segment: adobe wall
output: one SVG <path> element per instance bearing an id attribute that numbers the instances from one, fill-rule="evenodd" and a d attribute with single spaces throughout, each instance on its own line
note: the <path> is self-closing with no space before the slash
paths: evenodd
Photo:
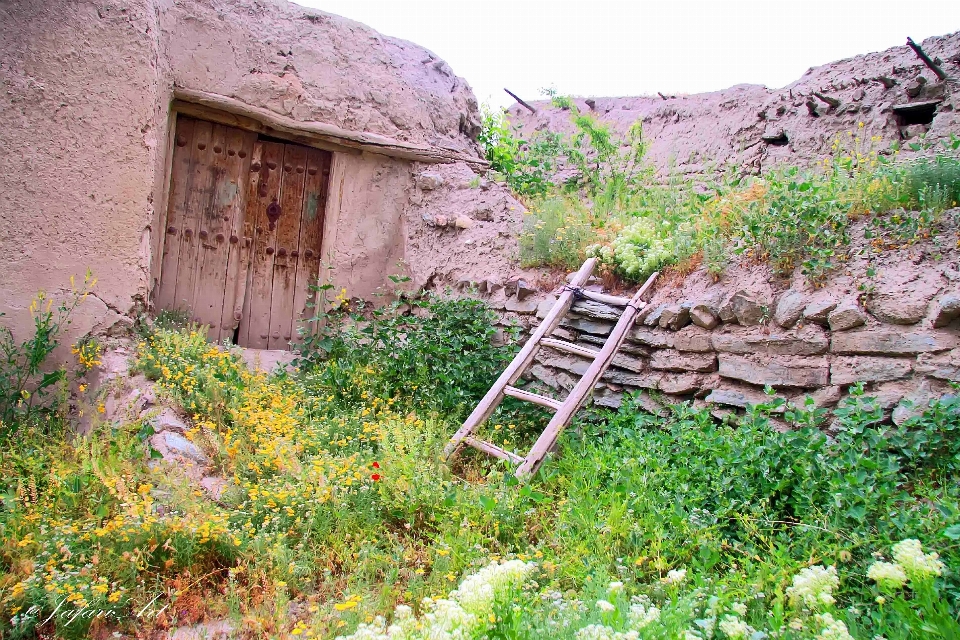
<path id="1" fill-rule="evenodd" d="M 720 91 L 685 95 L 577 98 L 573 100 L 581 112 L 593 114 L 623 137 L 635 122 L 642 123 L 648 159 L 664 172 L 692 174 L 732 167 L 758 173 L 780 164 L 811 166 L 832 153 L 831 146 L 836 135 L 857 132 L 875 149 L 886 149 L 891 142 L 915 141 L 923 134 L 930 143 L 960 132 L 960 91 L 952 91 L 905 45 L 878 52 L 868 53 L 809 69 L 800 79 L 782 88 L 743 84 Z M 538 130 L 571 131 L 570 112 L 552 106 L 548 101 L 527 101 L 538 111 L 534 115 L 520 105 L 511 105 L 507 116 L 529 136 Z M 925 39 L 920 45 L 955 82 L 960 75 L 960 32 Z M 940 100 L 931 123 L 906 126 L 893 110 L 898 105 Z"/>
<path id="2" fill-rule="evenodd" d="M 162 163 L 166 118 L 155 3 L 150 0 L 129 0 L 98 8 L 94 3 L 60 2 L 0 2 L 0 162 L 0 309 L 22 337 L 29 322 L 28 305 L 39 288 L 54 293 L 68 286 L 70 274 L 82 280 L 85 270 L 92 269 L 100 283 L 75 317 L 74 335 L 111 323 L 147 290 L 150 249 L 149 227 L 152 221 L 157 172 Z"/>
<path id="3" fill-rule="evenodd" d="M 3 2 L 0 7 L 0 184 L 6 197 L 0 200 L 0 310 L 20 338 L 30 329 L 28 306 L 38 288 L 56 293 L 90 268 L 100 281 L 76 319 L 71 336 L 105 329 L 146 301 L 157 280 L 165 204 L 171 104 L 177 91 L 203 91 L 305 126 L 318 124 L 385 148 L 383 153 L 336 147 L 323 253 L 337 285 L 347 287 L 351 295 L 368 299 L 388 281 L 387 276 L 405 270 L 407 215 L 417 215 L 409 205 L 419 164 L 394 151 L 415 147 L 430 154 L 479 160 L 474 139 L 479 129 L 479 113 L 470 87 L 432 53 L 412 43 L 386 37 L 361 24 L 279 0 L 189 0 L 174 3 L 163 0 L 122 0 L 102 6 L 61 0 L 41 3 Z M 458 171 L 472 171 L 460 161 Z"/>

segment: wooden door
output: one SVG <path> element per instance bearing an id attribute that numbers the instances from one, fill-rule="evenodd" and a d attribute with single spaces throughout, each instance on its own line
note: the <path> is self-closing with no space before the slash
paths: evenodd
<path id="1" fill-rule="evenodd" d="M 244 237 L 252 239 L 245 297 L 237 341 L 240 346 L 258 348 L 287 349 L 298 340 L 303 321 L 312 315 L 306 304 L 312 299 L 311 285 L 317 284 L 321 257 L 322 228 L 331 153 L 297 145 L 259 140 L 254 146 L 244 224 Z"/>
<path id="2" fill-rule="evenodd" d="M 208 337 L 212 340 L 222 340 L 233 335 L 239 320 L 235 306 L 237 278 L 241 268 L 241 238 L 242 218 L 245 208 L 246 186 L 256 134 L 229 127 L 179 116 L 176 122 L 175 142 L 160 280 L 155 305 L 160 309 L 174 309 L 186 312 L 193 321 L 209 326 Z"/>

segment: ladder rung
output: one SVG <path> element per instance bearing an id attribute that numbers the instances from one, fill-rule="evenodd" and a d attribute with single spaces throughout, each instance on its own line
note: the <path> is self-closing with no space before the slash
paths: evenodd
<path id="1" fill-rule="evenodd" d="M 504 394 L 518 399 L 526 401 L 556 410 L 559 410 L 563 403 L 550 398 L 509 386 L 504 387 Z"/>
<path id="2" fill-rule="evenodd" d="M 549 338 L 545 338 L 541 340 L 541 344 L 558 350 L 592 359 L 595 359 L 599 351 L 561 340 Z"/>
<path id="3" fill-rule="evenodd" d="M 614 306 L 625 307 L 632 301 L 628 298 L 615 296 L 593 292 L 592 291 L 580 290 L 579 295 L 587 299 L 603 303 Z"/>
<path id="4" fill-rule="evenodd" d="M 488 454 L 518 464 L 522 463 L 524 459 L 520 456 L 512 452 L 503 449 L 491 443 L 468 436 L 462 440 L 464 443 Z"/>

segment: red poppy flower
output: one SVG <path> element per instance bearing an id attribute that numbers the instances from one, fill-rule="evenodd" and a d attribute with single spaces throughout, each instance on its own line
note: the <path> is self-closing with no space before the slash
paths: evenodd
<path id="1" fill-rule="evenodd" d="M 381 475 L 376 473 L 371 475 L 371 479 L 375 482 L 381 480 Z"/>
<path id="2" fill-rule="evenodd" d="M 376 469 L 380 469 L 380 465 L 379 462 L 375 461 L 372 463 L 372 467 Z"/>

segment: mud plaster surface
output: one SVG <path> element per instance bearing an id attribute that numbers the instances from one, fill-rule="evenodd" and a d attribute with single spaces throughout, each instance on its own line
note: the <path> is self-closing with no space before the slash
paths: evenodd
<path id="1" fill-rule="evenodd" d="M 594 114 L 623 137 L 634 122 L 642 123 L 650 160 L 661 169 L 691 174 L 734 165 L 757 173 L 780 163 L 812 165 L 830 153 L 835 135 L 858 131 L 866 140 L 878 135 L 877 150 L 925 131 L 927 141 L 932 142 L 960 132 L 960 92 L 937 79 L 906 45 L 854 57 L 809 69 L 800 79 L 778 90 L 758 85 L 739 85 L 717 92 L 677 96 L 597 97 L 591 107 L 582 97 L 573 100 L 581 112 Z M 509 116 L 528 136 L 537 130 L 571 131 L 570 112 L 552 106 L 548 101 L 528 101 L 539 113 L 533 114 L 518 104 L 509 108 Z M 954 79 L 960 78 L 960 32 L 924 40 L 921 46 Z M 934 99 L 943 99 L 930 126 L 904 130 L 891 109 L 895 105 Z M 908 96 L 906 88 L 922 76 L 927 83 L 916 97 Z M 783 132 L 785 144 L 771 144 L 762 139 Z M 815 96 L 816 91 L 841 103 L 833 108 Z M 883 76 L 897 83 L 888 89 L 877 78 Z M 811 100 L 818 115 L 812 116 L 806 104 Z"/>

